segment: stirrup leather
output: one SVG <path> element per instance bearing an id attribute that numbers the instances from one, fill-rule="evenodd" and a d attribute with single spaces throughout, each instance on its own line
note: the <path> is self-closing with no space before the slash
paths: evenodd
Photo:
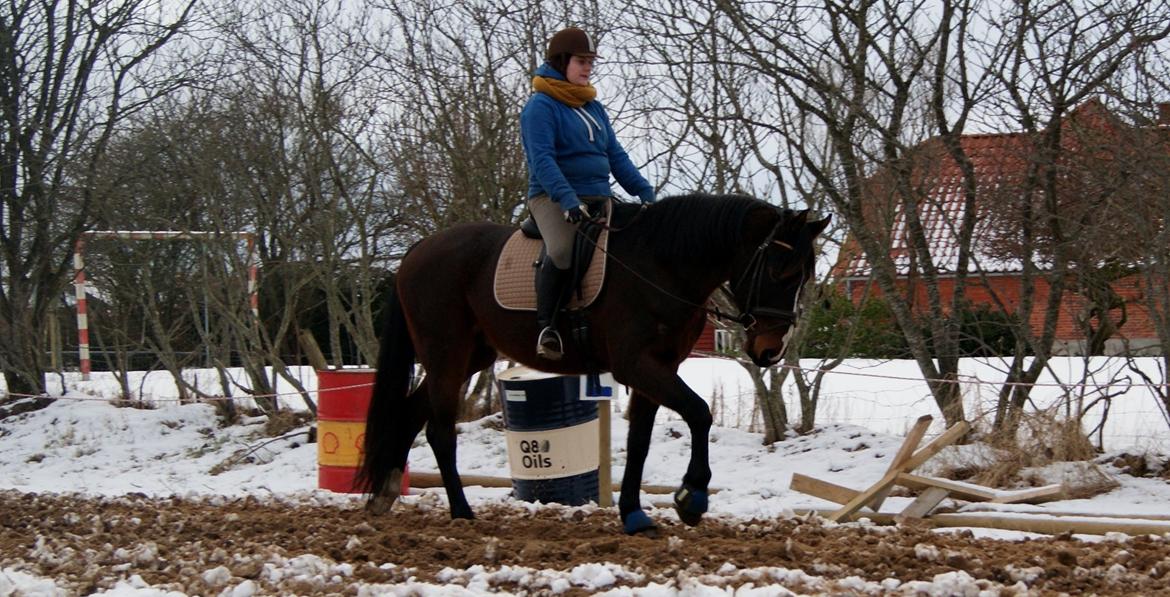
<path id="1" fill-rule="evenodd" d="M 544 327 L 539 336 L 536 351 L 537 355 L 552 361 L 560 360 L 563 355 L 563 345 L 562 340 L 558 332 L 551 327 Z"/>

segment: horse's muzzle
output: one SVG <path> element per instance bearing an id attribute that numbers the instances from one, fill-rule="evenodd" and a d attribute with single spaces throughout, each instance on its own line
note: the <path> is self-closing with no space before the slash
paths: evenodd
<path id="1" fill-rule="evenodd" d="M 756 366 L 763 367 L 769 367 L 774 365 L 781 361 L 784 353 L 784 345 L 774 346 L 768 346 L 758 350 L 756 345 L 759 341 L 758 339 L 754 342 L 750 342 L 745 348 L 745 353 Z"/>
<path id="2" fill-rule="evenodd" d="M 753 362 L 755 364 L 760 367 L 769 367 L 778 363 L 782 357 L 782 351 L 771 349 L 767 349 L 757 355 L 749 353 L 749 356 Z"/>

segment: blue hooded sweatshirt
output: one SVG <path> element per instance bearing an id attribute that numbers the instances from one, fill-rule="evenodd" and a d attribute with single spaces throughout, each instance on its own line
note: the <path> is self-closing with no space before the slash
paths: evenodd
<path id="1" fill-rule="evenodd" d="M 580 205 L 579 196 L 611 196 L 610 173 L 626 192 L 648 202 L 654 201 L 654 188 L 638 171 L 618 141 L 602 104 L 595 100 L 587 102 L 580 108 L 573 108 L 544 93 L 534 92 L 521 113 L 520 122 L 522 140 L 529 172 L 529 198 L 546 193 L 566 211 Z M 536 72 L 536 76 L 564 80 L 564 76 L 545 62 Z"/>

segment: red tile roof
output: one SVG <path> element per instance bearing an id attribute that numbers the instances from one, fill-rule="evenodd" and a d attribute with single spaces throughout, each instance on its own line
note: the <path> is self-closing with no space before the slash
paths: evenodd
<path id="1" fill-rule="evenodd" d="M 1019 225 L 1003 214 L 1015 211 L 1002 209 L 1004 201 L 1019 201 L 1022 185 L 1030 165 L 1035 164 L 1032 136 L 1022 133 L 964 135 L 959 140 L 976 173 L 976 223 L 969 271 L 1000 272 L 1020 272 L 1021 265 L 1013 250 Z M 947 153 L 940 138 L 932 138 L 909 150 L 905 156 L 914 165 L 911 177 L 916 196 L 920 197 L 919 216 L 934 264 L 942 273 L 953 273 L 959 264 L 959 228 L 967 209 L 963 187 L 964 179 L 958 164 Z M 1105 138 L 1116 142 L 1120 128 L 1128 128 L 1098 101 L 1094 100 L 1077 107 L 1064 123 L 1071 130 L 1091 130 L 1090 137 L 1083 134 L 1065 134 L 1063 144 L 1075 153 L 1093 153 L 1084 140 Z M 868 181 L 869 191 L 875 203 L 885 200 L 892 202 L 885 209 L 892 211 L 890 249 L 899 275 L 908 275 L 912 264 L 905 211 L 891 197 L 889 174 L 878 172 Z M 871 264 L 856 242 L 848 238 L 833 271 L 839 279 L 869 276 Z M 876 214 L 883 206 L 866 206 Z M 1098 159 L 1097 155 L 1085 155 L 1081 158 Z M 1169 133 L 1170 127 L 1157 127 Z"/>

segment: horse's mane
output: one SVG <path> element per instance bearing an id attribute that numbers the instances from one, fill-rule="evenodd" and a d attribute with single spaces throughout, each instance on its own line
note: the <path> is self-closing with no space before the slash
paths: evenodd
<path id="1" fill-rule="evenodd" d="M 616 227 L 628 226 L 629 234 L 637 236 L 639 243 L 647 245 L 656 257 L 662 259 L 686 259 L 709 263 L 729 259 L 742 244 L 744 221 L 748 212 L 757 207 L 773 207 L 763 201 L 744 195 L 695 194 L 666 197 L 649 206 L 641 215 L 635 216 L 640 206 L 633 204 L 616 205 L 614 221 Z"/>

